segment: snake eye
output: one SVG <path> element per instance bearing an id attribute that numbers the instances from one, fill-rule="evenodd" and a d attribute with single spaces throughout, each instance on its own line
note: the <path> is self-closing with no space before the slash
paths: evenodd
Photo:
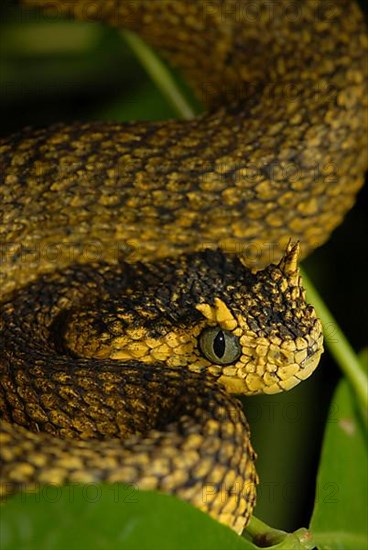
<path id="1" fill-rule="evenodd" d="M 205 328 L 199 336 L 199 347 L 204 356 L 210 361 L 217 364 L 226 365 L 236 362 L 239 358 L 241 354 L 241 348 L 239 338 L 234 335 L 230 332 L 214 327 L 209 328 Z"/>

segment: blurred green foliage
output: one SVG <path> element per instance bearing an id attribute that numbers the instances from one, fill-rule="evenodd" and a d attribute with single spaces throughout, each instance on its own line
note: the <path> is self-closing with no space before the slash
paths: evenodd
<path id="1" fill-rule="evenodd" d="M 5 509 L 1 520 L 0 543 L 1 550 L 62 550 L 66 549 L 115 550 L 119 549 L 140 550 L 213 550 L 217 549 L 238 550 L 250 550 L 255 548 L 252 544 L 239 537 L 232 531 L 186 503 L 166 495 L 139 491 L 133 487 L 119 485 L 113 486 L 93 485 L 88 488 L 75 486 L 61 488 L 49 487 L 36 494 L 21 494 L 11 499 Z"/>
<path id="2" fill-rule="evenodd" d="M 345 548 L 351 550 L 361 550 L 368 547 L 368 518 L 367 513 L 368 491 L 368 458 L 366 432 L 360 418 L 355 396 L 347 382 L 343 380 L 338 386 L 331 407 L 323 444 L 322 456 L 317 479 L 315 505 L 310 527 L 320 550 L 328 550 L 332 548 Z"/>

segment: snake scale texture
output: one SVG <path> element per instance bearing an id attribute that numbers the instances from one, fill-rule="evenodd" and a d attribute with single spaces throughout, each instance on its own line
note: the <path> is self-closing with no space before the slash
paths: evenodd
<path id="1" fill-rule="evenodd" d="M 299 247 L 303 257 L 324 242 L 353 204 L 367 165 L 366 141 L 367 125 L 367 35 L 361 12 L 353 0 L 256 1 L 238 0 L 127 1 L 113 0 L 106 2 L 25 0 L 27 6 L 53 8 L 54 12 L 134 30 L 182 71 L 208 109 L 205 114 L 188 121 L 59 124 L 45 129 L 25 129 L 1 141 L 0 226 L 1 243 L 0 446 L 2 496 L 36 485 L 75 482 L 132 482 L 142 489 L 158 489 L 188 500 L 240 534 L 253 511 L 257 478 L 247 422 L 235 394 L 271 393 L 287 390 L 312 373 L 323 350 L 321 325 L 312 307 L 306 303 L 297 266 Z"/>

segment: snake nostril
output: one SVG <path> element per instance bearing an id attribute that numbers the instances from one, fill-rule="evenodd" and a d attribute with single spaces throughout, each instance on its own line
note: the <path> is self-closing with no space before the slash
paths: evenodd
<path id="1" fill-rule="evenodd" d="M 308 358 L 315 354 L 316 353 L 318 349 L 318 345 L 317 342 L 313 342 L 313 344 L 308 345 L 307 350 L 307 356 Z"/>

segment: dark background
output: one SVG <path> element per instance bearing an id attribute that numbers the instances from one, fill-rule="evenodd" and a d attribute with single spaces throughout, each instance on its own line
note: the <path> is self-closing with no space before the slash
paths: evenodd
<path id="1" fill-rule="evenodd" d="M 41 126 L 58 121 L 161 119 L 176 116 L 149 79 L 117 31 L 98 25 L 43 18 L 39 13 L 22 10 L 9 2 L 3 2 L 0 9 L 1 50 L 0 68 L 1 72 L 0 98 L 1 118 L 1 135 L 4 136 L 27 125 Z M 322 439 L 331 396 L 342 373 L 326 351 L 316 373 L 308 380 L 289 393 L 243 399 L 251 427 L 253 443 L 259 455 L 258 468 L 261 479 L 256 515 L 273 526 L 289 530 L 308 524 L 315 494 L 315 482 Z M 305 268 L 356 351 L 360 351 L 367 343 L 368 325 L 367 320 L 368 304 L 366 288 L 367 274 L 367 185 L 360 193 L 354 207 L 326 245 L 314 252 L 304 263 Z M 338 480 L 331 479 L 331 486 L 318 488 L 319 498 L 330 498 L 331 490 L 338 499 Z M 328 421 L 334 421 L 332 412 Z"/>

